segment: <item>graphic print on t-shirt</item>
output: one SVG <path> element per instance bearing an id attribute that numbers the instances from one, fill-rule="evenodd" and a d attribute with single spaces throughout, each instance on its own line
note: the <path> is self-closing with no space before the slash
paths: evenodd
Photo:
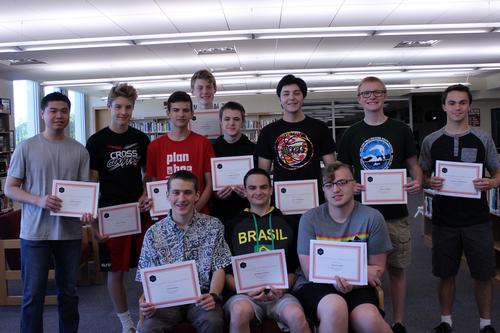
<path id="1" fill-rule="evenodd" d="M 309 163 L 314 153 L 314 149 L 311 141 L 305 133 L 298 131 L 291 131 L 280 134 L 276 139 L 275 144 L 275 150 L 277 153 L 278 164 L 285 169 L 292 170 L 300 169 Z"/>
<path id="2" fill-rule="evenodd" d="M 384 138 L 378 137 L 372 137 L 363 142 L 360 148 L 360 163 L 363 169 L 368 170 L 373 170 L 388 169 L 392 163 L 394 150 L 392 146 L 389 141 Z"/>
<path id="3" fill-rule="evenodd" d="M 180 170 L 186 170 L 192 172 L 193 168 L 190 161 L 190 154 L 186 153 L 178 153 L 174 152 L 166 155 L 166 168 L 167 178 L 174 173 Z"/>
<path id="4" fill-rule="evenodd" d="M 139 143 L 134 143 L 129 145 L 124 146 L 108 145 L 105 150 L 109 152 L 109 158 L 106 166 L 109 172 L 119 168 L 137 167 L 141 159 L 141 155 L 139 154 L 140 148 Z"/>

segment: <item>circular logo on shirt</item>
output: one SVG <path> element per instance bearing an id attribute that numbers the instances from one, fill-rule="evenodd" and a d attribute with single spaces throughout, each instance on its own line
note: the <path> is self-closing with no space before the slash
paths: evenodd
<path id="1" fill-rule="evenodd" d="M 310 140 L 306 134 L 299 131 L 289 131 L 278 136 L 275 142 L 275 149 L 277 153 L 277 158 L 278 162 L 283 169 L 294 170 L 298 169 L 308 164 L 312 157 L 314 152 L 313 146 Z"/>
<path id="2" fill-rule="evenodd" d="M 369 170 L 373 170 L 388 169 L 392 163 L 394 151 L 392 146 L 389 141 L 384 138 L 378 137 L 373 137 L 368 139 L 361 145 L 360 152 L 360 162 L 362 169 Z"/>

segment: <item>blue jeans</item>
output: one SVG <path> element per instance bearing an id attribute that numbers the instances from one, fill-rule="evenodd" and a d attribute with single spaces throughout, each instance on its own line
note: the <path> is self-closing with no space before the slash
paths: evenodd
<path id="1" fill-rule="evenodd" d="M 81 240 L 47 241 L 32 241 L 21 239 L 21 265 L 23 285 L 23 300 L 21 312 L 21 333 L 38 333 L 43 332 L 43 310 L 47 284 L 49 266 L 53 256 L 55 265 L 55 278 L 56 282 L 60 333 L 77 333 L 79 321 L 78 304 L 78 298 L 76 291 L 81 253 Z"/>

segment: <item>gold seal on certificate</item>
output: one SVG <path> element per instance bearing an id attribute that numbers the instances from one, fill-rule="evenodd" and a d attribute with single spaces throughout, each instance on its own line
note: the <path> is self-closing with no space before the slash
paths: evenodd
<path id="1" fill-rule="evenodd" d="M 74 217 L 80 217 L 86 213 L 91 213 L 95 218 L 97 215 L 97 210 L 99 187 L 99 183 L 75 181 L 57 180 L 53 180 L 52 189 L 52 195 L 56 196 L 62 200 L 62 208 L 57 212 L 50 212 L 50 215 Z"/>
<path id="2" fill-rule="evenodd" d="M 335 276 L 341 277 L 347 280 L 351 285 L 367 285 L 367 251 L 365 242 L 345 242 L 333 241 L 311 240 L 310 243 L 309 266 L 309 280 L 318 283 L 336 283 Z"/>
<path id="3" fill-rule="evenodd" d="M 231 186 L 243 185 L 243 178 L 248 171 L 254 167 L 253 159 L 253 155 L 247 155 L 243 156 L 221 157 L 211 158 L 212 180 L 213 190 L 216 191 L 223 189 L 224 187 Z"/>
<path id="4" fill-rule="evenodd" d="M 171 307 L 179 305 L 195 303 L 201 295 L 197 270 L 195 261 L 191 260 L 185 262 L 170 264 L 142 269 L 140 273 L 146 302 L 152 303 L 157 308 Z"/>
<path id="5" fill-rule="evenodd" d="M 265 287 L 284 288 L 288 288 L 288 276 L 284 249 L 266 251 L 231 257 L 235 284 L 237 293 L 245 293 L 257 289 Z"/>
<path id="6" fill-rule="evenodd" d="M 160 181 L 155 181 L 146 183 L 146 188 L 148 197 L 152 200 L 153 204 L 150 210 L 150 216 L 159 216 L 168 214 L 169 210 L 171 209 L 171 205 L 168 199 L 168 191 L 167 180 Z"/>
<path id="7" fill-rule="evenodd" d="M 99 227 L 99 231 L 103 236 L 111 238 L 141 233 L 141 226 L 139 204 L 137 203 L 130 203 L 100 208 L 98 211 Z"/>
<path id="8" fill-rule="evenodd" d="M 436 194 L 457 197 L 474 198 L 478 199 L 481 198 L 481 192 L 475 189 L 473 182 L 473 179 L 482 178 L 483 164 L 479 163 L 473 163 L 457 162 L 437 160 L 436 165 L 435 176 L 440 177 L 444 179 L 442 188 Z"/>
<path id="9" fill-rule="evenodd" d="M 365 190 L 361 192 L 362 203 L 367 205 L 394 204 L 407 204 L 407 193 L 404 188 L 407 178 L 406 169 L 386 169 L 384 170 L 361 170 L 361 184 L 365 186 Z"/>
<path id="10" fill-rule="evenodd" d="M 313 208 L 318 206 L 319 201 L 318 196 L 318 189 L 317 180 L 284 181 L 278 181 L 274 183 L 274 191 L 276 199 L 276 205 L 285 215 L 296 214 L 301 214 Z"/>

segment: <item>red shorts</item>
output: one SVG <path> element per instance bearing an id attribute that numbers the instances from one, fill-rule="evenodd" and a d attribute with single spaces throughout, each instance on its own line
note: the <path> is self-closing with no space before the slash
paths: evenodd
<path id="1" fill-rule="evenodd" d="M 141 228 L 142 232 L 138 234 L 118 237 L 107 240 L 106 243 L 111 259 L 111 271 L 128 271 L 129 269 L 137 266 L 138 259 L 141 251 L 144 235 L 147 230 L 153 223 L 151 218 L 149 212 L 141 213 Z"/>

